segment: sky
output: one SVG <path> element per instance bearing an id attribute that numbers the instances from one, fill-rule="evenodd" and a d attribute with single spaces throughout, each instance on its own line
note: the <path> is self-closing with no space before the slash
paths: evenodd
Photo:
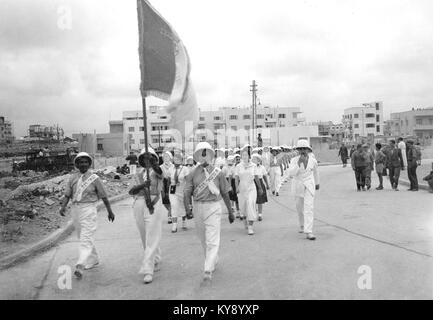
<path id="1" fill-rule="evenodd" d="M 344 109 L 374 101 L 383 101 L 385 120 L 393 112 L 408 110 L 414 107 L 433 107 L 433 0 L 270 0 L 266 1 L 250 0 L 152 0 L 151 3 L 176 31 L 186 46 L 192 62 L 192 79 L 199 107 L 204 110 L 222 107 L 250 106 L 251 100 L 250 85 L 253 79 L 258 83 L 258 95 L 261 105 L 299 107 L 309 123 L 318 120 L 340 122 Z M 25 135 L 30 124 L 60 125 L 67 134 L 82 132 L 108 132 L 108 121 L 121 119 L 122 111 L 140 109 L 137 10 L 135 0 L 0 0 L 0 114 L 13 122 L 16 137 Z M 148 103 L 164 105 L 163 101 L 151 98 Z"/>

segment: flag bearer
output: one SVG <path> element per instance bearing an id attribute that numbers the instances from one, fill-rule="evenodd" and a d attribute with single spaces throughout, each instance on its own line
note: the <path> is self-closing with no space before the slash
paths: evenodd
<path id="1" fill-rule="evenodd" d="M 74 160 L 75 167 L 80 171 L 71 176 L 66 186 L 65 195 L 62 205 L 60 209 L 60 213 L 63 217 L 70 198 L 72 201 L 71 215 L 80 241 L 79 250 L 79 256 L 74 273 L 77 278 L 81 279 L 83 275 L 83 270 L 91 269 L 99 264 L 99 260 L 94 241 L 94 237 L 97 227 L 97 209 L 96 205 L 98 200 L 102 199 L 107 210 L 109 221 L 113 222 L 115 218 L 100 178 L 95 174 L 91 173 L 89 169 L 92 163 L 92 159 L 86 152 L 80 152 Z"/>
<path id="2" fill-rule="evenodd" d="M 289 173 L 292 178 L 292 193 L 295 198 L 299 221 L 300 228 L 300 232 L 306 234 L 308 240 L 315 240 L 316 238 L 313 233 L 314 212 L 313 214 L 314 204 L 315 190 L 319 190 L 319 181 L 318 164 L 314 157 L 310 153 L 312 150 L 307 141 L 300 139 L 297 144 L 297 149 L 300 153 L 300 155 L 292 159 L 289 169 Z"/>
<path id="3" fill-rule="evenodd" d="M 184 193 L 184 201 L 185 209 L 189 216 L 194 216 L 197 233 L 202 245 L 205 254 L 204 271 L 203 281 L 210 281 L 218 260 L 218 253 L 220 241 L 220 233 L 222 209 L 220 203 L 221 198 L 223 198 L 229 214 L 229 221 L 233 224 L 234 217 L 230 203 L 229 194 L 230 187 L 220 169 L 211 165 L 214 157 L 214 152 L 209 143 L 205 142 L 200 142 L 197 146 L 194 153 L 194 159 L 200 163 L 187 177 Z M 194 200 L 192 211 L 190 210 L 191 196 Z"/>
<path id="4" fill-rule="evenodd" d="M 141 238 L 144 251 L 144 258 L 139 273 L 144 275 L 143 282 L 147 284 L 152 282 L 154 271 L 158 271 L 161 260 L 160 239 L 161 241 L 163 214 L 160 198 L 163 185 L 163 174 L 162 170 L 158 164 L 158 156 L 150 146 L 147 154 L 144 148 L 138 158 L 139 163 L 143 168 L 134 175 L 134 184 L 128 193 L 134 197 L 133 211 L 136 222 Z M 147 178 L 147 170 L 148 168 L 150 179 L 150 183 Z"/>

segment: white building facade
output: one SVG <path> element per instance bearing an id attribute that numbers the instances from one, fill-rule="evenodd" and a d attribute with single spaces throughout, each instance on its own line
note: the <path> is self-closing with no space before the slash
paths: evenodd
<path id="1" fill-rule="evenodd" d="M 359 107 L 345 108 L 342 122 L 345 127 L 345 138 L 348 141 L 356 141 L 363 138 L 373 138 L 377 136 L 383 136 L 384 123 L 383 114 L 383 102 L 376 102 L 366 103 Z"/>

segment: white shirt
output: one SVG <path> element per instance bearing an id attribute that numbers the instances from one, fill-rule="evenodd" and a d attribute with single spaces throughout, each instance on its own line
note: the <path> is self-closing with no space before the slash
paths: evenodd
<path id="1" fill-rule="evenodd" d="M 260 166 L 256 166 L 256 173 L 259 178 L 259 179 L 263 179 L 263 176 L 267 175 L 267 171 L 265 167 L 262 165 L 258 165 Z"/>
<path id="2" fill-rule="evenodd" d="M 300 156 L 293 158 L 289 166 L 289 176 L 293 178 L 292 183 L 292 194 L 297 197 L 304 197 L 306 188 L 314 197 L 315 191 L 315 186 L 320 184 L 319 177 L 318 168 L 318 164 L 315 158 L 310 153 L 306 169 L 301 162 L 301 166 L 298 165 L 298 161 Z"/>

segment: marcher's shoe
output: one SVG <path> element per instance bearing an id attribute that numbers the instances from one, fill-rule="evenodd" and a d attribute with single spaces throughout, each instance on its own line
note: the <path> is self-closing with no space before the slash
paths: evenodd
<path id="1" fill-rule="evenodd" d="M 182 228 L 183 230 L 187 230 L 186 220 L 183 220 L 182 223 Z"/>
<path id="2" fill-rule="evenodd" d="M 398 191 L 399 191 L 399 189 L 397 187 L 393 190 Z"/>
<path id="3" fill-rule="evenodd" d="M 254 235 L 254 231 L 252 226 L 248 226 L 248 235 Z"/>
<path id="4" fill-rule="evenodd" d="M 371 188 L 370 184 L 368 187 L 367 185 L 367 190 L 370 190 Z"/>
<path id="5" fill-rule="evenodd" d="M 275 191 L 272 191 L 272 194 L 275 195 Z"/>
<path id="6" fill-rule="evenodd" d="M 83 266 L 81 265 L 77 265 L 75 271 L 74 270 L 74 275 L 75 275 L 77 279 L 82 279 L 83 275 Z"/>
<path id="7" fill-rule="evenodd" d="M 212 273 L 210 271 L 206 271 L 205 273 L 204 271 L 203 282 L 210 282 L 212 279 Z"/>
<path id="8" fill-rule="evenodd" d="M 299 233 L 304 233 L 304 228 L 305 227 L 301 226 L 298 232 Z"/>
<path id="9" fill-rule="evenodd" d="M 168 218 L 168 224 L 172 224 L 172 218 L 170 215 Z"/>
<path id="10" fill-rule="evenodd" d="M 95 268 L 99 265 L 99 262 L 95 262 L 97 263 L 86 265 L 84 268 L 84 270 L 89 270 Z"/>
<path id="11" fill-rule="evenodd" d="M 276 192 L 276 196 L 279 196 L 279 194 L 280 193 Z"/>
<path id="12" fill-rule="evenodd" d="M 375 189 L 377 190 L 381 190 L 385 189 L 381 186 L 380 186 Z"/>
<path id="13" fill-rule="evenodd" d="M 366 188 L 364 187 L 362 187 L 362 191 L 366 191 Z"/>
<path id="14" fill-rule="evenodd" d="M 153 281 L 153 276 L 149 274 L 146 274 L 143 279 L 143 281 L 145 284 L 149 284 L 150 283 Z"/>
<path id="15" fill-rule="evenodd" d="M 241 219 L 241 217 L 238 211 L 236 217 L 237 219 Z"/>
<path id="16" fill-rule="evenodd" d="M 262 215 L 263 214 L 259 214 L 258 217 L 258 221 L 262 221 L 263 220 Z"/>
<path id="17" fill-rule="evenodd" d="M 177 223 L 172 223 L 172 228 L 171 232 L 174 233 L 178 232 L 177 231 Z"/>
<path id="18" fill-rule="evenodd" d="M 418 191 L 418 189 L 413 189 L 410 191 Z"/>
<path id="19" fill-rule="evenodd" d="M 406 190 L 408 191 L 412 191 L 414 189 L 410 188 L 408 189 Z"/>
<path id="20" fill-rule="evenodd" d="M 310 240 L 316 240 L 316 238 L 312 233 L 308 233 L 307 235 L 307 239 Z"/>

